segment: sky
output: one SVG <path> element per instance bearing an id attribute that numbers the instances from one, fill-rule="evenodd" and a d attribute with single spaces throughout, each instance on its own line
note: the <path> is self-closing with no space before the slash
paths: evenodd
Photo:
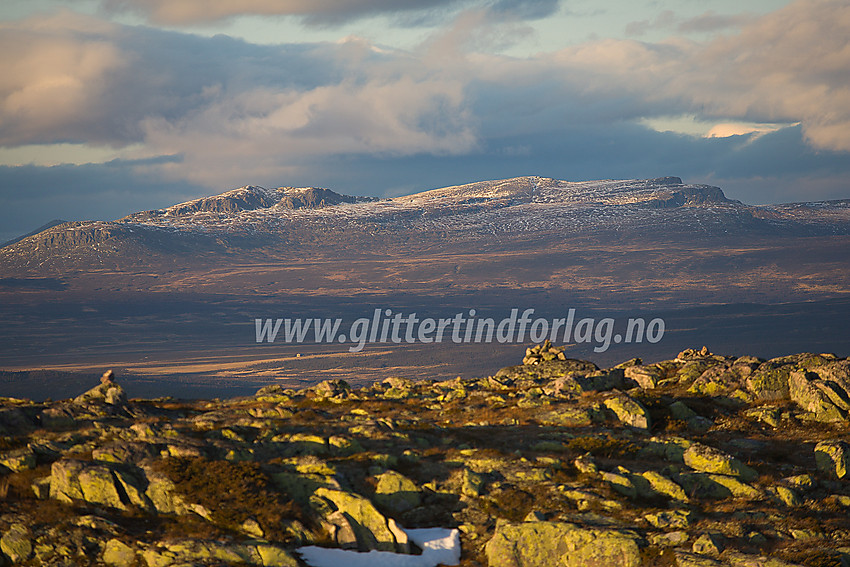
<path id="1" fill-rule="evenodd" d="M 391 196 L 481 180 L 533 175 L 569 180 L 648 178 L 675 175 L 689 182 L 721 186 L 729 197 L 753 204 L 850 198 L 850 4 L 843 0 L 633 0 L 4 0 L 0 8 L 0 243 L 53 220 L 110 219 L 244 186 L 318 186 L 353 195 Z"/>

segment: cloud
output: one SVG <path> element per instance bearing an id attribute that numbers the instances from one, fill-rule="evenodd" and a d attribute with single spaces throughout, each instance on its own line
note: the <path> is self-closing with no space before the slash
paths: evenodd
<path id="1" fill-rule="evenodd" d="M 0 209 L 0 242 L 4 242 L 30 231 L 54 219 L 68 220 L 115 219 L 136 211 L 152 209 L 197 197 L 209 193 L 206 189 L 181 181 L 169 181 L 145 168 L 155 162 L 171 162 L 175 158 L 161 157 L 141 162 L 119 160 L 103 164 L 65 165 L 48 167 L 34 166 L 0 167 L 0 202 L 5 203 Z"/>
<path id="2" fill-rule="evenodd" d="M 672 27 L 676 19 L 675 13 L 670 10 L 664 10 L 653 20 L 644 20 L 631 22 L 626 26 L 625 31 L 626 35 L 631 36 L 640 36 L 654 29 L 666 29 Z"/>
<path id="3" fill-rule="evenodd" d="M 751 13 L 729 14 L 718 14 L 713 11 L 708 11 L 700 15 L 681 22 L 676 27 L 677 31 L 682 33 L 705 32 L 714 32 L 731 28 L 737 28 L 753 22 L 757 19 L 756 15 Z"/>
<path id="4" fill-rule="evenodd" d="M 102 0 L 101 4 L 107 12 L 132 12 L 140 14 L 157 24 L 184 25 L 213 22 L 244 15 L 277 16 L 300 16 L 307 24 L 322 26 L 335 25 L 367 17 L 386 16 L 396 19 L 402 17 L 409 19 L 414 15 L 441 15 L 447 17 L 463 9 L 476 8 L 492 9 L 496 13 L 526 19 L 538 19 L 553 14 L 558 8 L 559 0 L 495 0 L 484 3 L 471 0 L 406 0 L 402 2 L 395 0 Z"/>
<path id="5" fill-rule="evenodd" d="M 693 109 L 698 109 L 706 116 L 725 117 L 756 122 L 801 122 L 805 139 L 816 148 L 845 151 L 850 151 L 850 85 L 847 81 L 847 70 L 850 66 L 850 6 L 846 2 L 830 0 L 812 0 L 795 2 L 744 27 L 739 34 L 721 37 L 704 47 L 687 49 L 681 71 L 669 85 Z"/>
<path id="6" fill-rule="evenodd" d="M 709 138 L 722 137 L 739 136 L 752 134 L 759 135 L 779 130 L 781 126 L 762 124 L 730 123 L 721 123 L 714 126 L 704 135 Z"/>
<path id="7" fill-rule="evenodd" d="M 530 168 L 561 159 L 547 144 L 585 157 L 580 170 L 590 177 L 678 174 L 656 169 L 663 162 L 686 164 L 690 170 L 723 176 L 722 168 L 742 169 L 730 159 L 714 160 L 707 150 L 745 155 L 736 136 L 681 144 L 682 137 L 650 137 L 640 119 L 683 114 L 719 124 L 749 122 L 755 132 L 775 123 L 800 123 L 793 131 L 804 142 L 779 146 L 777 152 L 817 151 L 850 152 L 850 90 L 845 77 L 850 64 L 850 7 L 839 1 L 802 0 L 743 26 L 740 32 L 703 43 L 672 38 L 662 42 L 604 39 L 522 59 L 495 54 L 499 44 L 522 32 L 523 22 L 509 18 L 502 24 L 493 11 L 526 9 L 525 17 L 557 8 L 554 2 L 520 3 L 500 0 L 485 10 L 470 10 L 457 15 L 451 26 L 410 52 L 381 49 L 355 37 L 336 43 L 260 46 L 221 36 L 209 38 L 142 27 L 122 26 L 68 13 L 4 25 L 0 30 L 0 45 L 14 56 L 0 58 L 0 146 L 69 142 L 145 149 L 141 154 L 129 149 L 125 156 L 179 156 L 181 160 L 132 166 L 137 173 L 216 190 L 248 183 L 287 184 L 294 178 L 311 185 L 328 176 L 329 165 L 428 163 L 451 164 L 455 172 L 474 171 L 489 178 L 482 165 L 517 164 L 516 174 L 548 173 Z M 620 163 L 603 140 L 614 140 L 622 152 L 646 152 L 646 168 L 638 158 Z M 761 136 L 753 146 L 762 147 L 781 131 Z M 759 167 L 768 167 L 768 154 L 760 156 Z M 373 170 L 373 184 L 382 177 Z"/>

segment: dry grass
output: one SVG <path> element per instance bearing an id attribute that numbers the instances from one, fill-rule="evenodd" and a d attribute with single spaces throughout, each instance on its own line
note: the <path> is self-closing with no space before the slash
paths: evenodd
<path id="1" fill-rule="evenodd" d="M 281 532 L 281 522 L 286 519 L 305 520 L 300 507 L 291 499 L 273 489 L 269 478 L 257 463 L 209 460 L 201 458 L 168 458 L 156 462 L 155 468 L 167 475 L 175 484 L 180 492 L 184 494 L 193 502 L 200 504 L 210 510 L 214 521 L 221 526 L 235 530 L 248 518 L 254 518 L 262 526 L 267 538 L 284 542 L 288 538 Z"/>

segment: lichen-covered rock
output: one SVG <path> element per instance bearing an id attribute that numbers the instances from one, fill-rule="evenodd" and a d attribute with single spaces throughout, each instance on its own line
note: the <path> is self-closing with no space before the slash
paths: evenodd
<path id="1" fill-rule="evenodd" d="M 770 488 L 770 492 L 780 501 L 787 506 L 792 507 L 800 507 L 804 502 L 797 492 L 790 488 L 778 485 Z"/>
<path id="2" fill-rule="evenodd" d="M 801 370 L 805 371 L 828 364 L 834 359 L 830 356 L 806 353 L 771 359 L 761 364 L 746 380 L 746 385 L 749 391 L 759 400 L 775 400 L 788 399 L 790 395 L 790 387 L 789 380 L 792 372 Z"/>
<path id="3" fill-rule="evenodd" d="M 790 361 L 779 359 L 772 359 L 761 364 L 746 380 L 747 389 L 759 400 L 780 400 L 789 398 L 789 386 L 788 382 L 791 372 L 794 368 Z"/>
<path id="4" fill-rule="evenodd" d="M 659 528 L 687 528 L 690 524 L 690 519 L 691 513 L 686 510 L 667 510 L 659 512 L 648 514 L 643 517 L 654 527 Z"/>
<path id="5" fill-rule="evenodd" d="M 262 567 L 298 567 L 299 563 L 291 553 L 280 547 L 266 544 L 256 545 L 256 549 L 259 556 Z"/>
<path id="6" fill-rule="evenodd" d="M 592 362 L 574 359 L 556 360 L 542 362 L 536 365 L 523 365 L 511 366 L 500 369 L 494 376 L 495 381 L 502 381 L 507 380 L 516 382 L 518 380 L 553 380 L 560 377 L 575 376 L 584 376 L 600 369 Z"/>
<path id="7" fill-rule="evenodd" d="M 649 429 L 651 426 L 651 421 L 649 413 L 641 403 L 625 394 L 620 394 L 608 398 L 603 402 L 605 406 L 614 413 L 619 421 L 630 426 L 641 429 Z"/>
<path id="8" fill-rule="evenodd" d="M 657 493 L 678 501 L 687 502 L 688 498 L 682 487 L 663 475 L 655 471 L 647 471 L 640 474 L 649 483 L 652 490 Z"/>
<path id="9" fill-rule="evenodd" d="M 95 387 L 84 393 L 74 399 L 74 404 L 78 406 L 88 406 L 89 409 L 96 404 L 107 406 L 110 412 L 116 412 L 124 407 L 127 402 L 127 397 L 122 387 L 115 382 L 113 373 L 110 369 L 102 376 L 100 385 Z"/>
<path id="10" fill-rule="evenodd" d="M 662 371 L 655 365 L 643 366 L 642 364 L 624 367 L 624 374 L 626 378 L 635 382 L 643 389 L 654 389 L 662 377 Z"/>
<path id="11" fill-rule="evenodd" d="M 676 401 L 669 406 L 671 415 L 674 419 L 686 421 L 699 415 L 684 403 L 680 401 Z"/>
<path id="12" fill-rule="evenodd" d="M 13 472 L 18 472 L 35 468 L 36 464 L 36 454 L 28 447 L 23 448 L 7 452 L 0 454 L 0 467 L 4 467 Z"/>
<path id="13" fill-rule="evenodd" d="M 133 567 L 137 563 L 136 551 L 131 547 L 119 540 L 113 538 L 106 542 L 102 557 L 103 562 L 107 565 L 114 567 Z"/>
<path id="14" fill-rule="evenodd" d="M 628 476 L 610 472 L 602 472 L 601 475 L 603 480 L 605 480 L 614 490 L 627 497 L 634 498 L 639 494 L 637 489 Z"/>
<path id="15" fill-rule="evenodd" d="M 703 444 L 695 443 L 688 448 L 683 454 L 684 463 L 694 470 L 702 472 L 719 474 L 739 477 L 743 480 L 748 482 L 756 479 L 758 475 L 756 471 L 740 461 L 736 458 L 717 449 Z"/>
<path id="16" fill-rule="evenodd" d="M 823 441 L 817 444 L 815 448 L 815 460 L 818 470 L 823 472 L 834 478 L 842 479 L 847 475 L 850 468 L 850 445 L 844 441 L 838 440 L 836 441 Z"/>
<path id="17" fill-rule="evenodd" d="M 49 430 L 64 429 L 73 426 L 75 422 L 74 416 L 68 407 L 61 405 L 59 406 L 45 408 L 39 415 L 39 421 L 44 428 Z"/>
<path id="18" fill-rule="evenodd" d="M 489 565 L 504 567 L 609 567 L 615 565 L 619 567 L 638 567 L 641 562 L 638 536 L 632 532 L 612 529 L 586 528 L 563 522 L 532 522 L 514 523 L 498 520 L 494 535 L 486 545 L 485 549 Z"/>
<path id="19" fill-rule="evenodd" d="M 10 526 L 0 539 L 0 551 L 14 563 L 21 563 L 28 559 L 33 553 L 33 549 L 30 531 L 23 524 L 15 523 Z"/>
<path id="20" fill-rule="evenodd" d="M 683 487 L 687 494 L 696 498 L 717 500 L 732 497 L 732 493 L 730 489 L 723 484 L 716 482 L 713 478 L 714 475 L 696 472 L 698 473 L 682 473 L 675 476 L 676 483 Z"/>
<path id="21" fill-rule="evenodd" d="M 183 497 L 178 491 L 174 483 L 165 475 L 156 471 L 147 466 L 143 468 L 145 473 L 147 484 L 145 495 L 153 508 L 157 513 L 164 514 L 173 514 L 180 515 L 189 513 L 190 509 Z"/>
<path id="22" fill-rule="evenodd" d="M 129 498 L 122 498 L 118 484 L 112 470 L 107 465 L 98 465 L 86 462 L 64 459 L 53 463 L 51 470 L 50 497 L 68 503 L 79 500 L 126 510 L 129 503 Z"/>
<path id="23" fill-rule="evenodd" d="M 318 397 L 327 398 L 344 399 L 350 396 L 351 392 L 351 386 L 344 380 L 333 379 L 323 381 L 316 385 L 313 389 Z"/>
<path id="24" fill-rule="evenodd" d="M 720 485 L 729 490 L 733 497 L 748 500 L 757 500 L 762 498 L 762 494 L 759 490 L 735 477 L 722 474 L 709 474 L 708 478 L 713 482 Z"/>
<path id="25" fill-rule="evenodd" d="M 408 478 L 395 471 L 387 471 L 377 477 L 377 484 L 375 494 L 375 502 L 381 506 L 394 512 L 401 513 L 420 505 L 421 502 L 420 491 L 416 484 Z"/>
<path id="26" fill-rule="evenodd" d="M 724 548 L 723 539 L 720 534 L 710 533 L 706 533 L 699 536 L 693 544 L 692 549 L 693 552 L 701 555 L 709 555 L 716 556 L 720 554 Z"/>
<path id="27" fill-rule="evenodd" d="M 291 553 L 280 547 L 265 543 L 253 544 L 226 543 L 217 541 L 191 540 L 178 540 L 151 547 L 143 551 L 144 562 L 150 567 L 161 567 L 195 565 L 254 565 L 260 567 L 296 567 L 300 564 Z"/>
<path id="28" fill-rule="evenodd" d="M 315 496 L 325 499 L 333 503 L 337 511 L 349 518 L 357 539 L 358 547 L 363 551 L 374 549 L 381 551 L 406 552 L 410 543 L 399 534 L 393 532 L 390 528 L 388 519 L 381 514 L 369 500 L 357 494 L 340 490 L 333 490 L 321 487 L 315 491 Z"/>
<path id="29" fill-rule="evenodd" d="M 15 407 L 4 407 L 0 409 L 0 434 L 6 434 L 13 435 L 22 434 L 31 431 L 34 427 L 33 422 L 21 408 Z"/>
<path id="30" fill-rule="evenodd" d="M 483 475 L 475 472 L 467 468 L 464 468 L 461 480 L 461 494 L 468 497 L 480 497 L 482 493 L 485 482 Z"/>
<path id="31" fill-rule="evenodd" d="M 802 371 L 792 371 L 789 376 L 789 397 L 803 409 L 814 414 L 816 420 L 823 422 L 841 422 L 845 420 L 850 404 L 841 397 L 846 397 L 846 392 L 826 382 L 822 381 L 815 372 Z"/>

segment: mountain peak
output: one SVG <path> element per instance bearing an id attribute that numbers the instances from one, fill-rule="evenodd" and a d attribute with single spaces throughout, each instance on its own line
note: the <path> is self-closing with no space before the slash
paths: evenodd
<path id="1" fill-rule="evenodd" d="M 351 203 L 374 200 L 368 197 L 357 197 L 339 194 L 329 189 L 310 187 L 283 187 L 268 189 L 253 185 L 248 185 L 219 194 L 200 198 L 177 204 L 161 209 L 155 209 L 129 215 L 119 220 L 127 222 L 143 222 L 161 218 L 174 218 L 191 216 L 197 213 L 208 213 L 230 215 L 261 209 L 299 209 L 303 208 L 314 209 L 345 203 Z"/>

